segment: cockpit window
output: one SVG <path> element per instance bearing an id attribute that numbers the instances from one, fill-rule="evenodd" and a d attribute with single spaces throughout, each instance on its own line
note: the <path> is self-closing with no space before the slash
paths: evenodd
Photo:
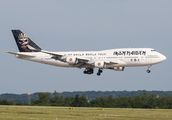
<path id="1" fill-rule="evenodd" d="M 152 52 L 157 50 L 151 50 Z"/>

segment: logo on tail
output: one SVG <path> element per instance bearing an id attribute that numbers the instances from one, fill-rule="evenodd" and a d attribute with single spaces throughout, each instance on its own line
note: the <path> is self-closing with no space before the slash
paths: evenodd
<path id="1" fill-rule="evenodd" d="M 17 44 L 18 48 L 20 52 L 38 52 L 36 51 L 41 50 L 41 48 L 37 45 L 23 33 L 19 30 L 12 30 L 13 35 Z"/>

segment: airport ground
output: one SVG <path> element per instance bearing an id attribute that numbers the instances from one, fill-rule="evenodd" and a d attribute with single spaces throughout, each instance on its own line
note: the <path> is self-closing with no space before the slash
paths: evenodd
<path id="1" fill-rule="evenodd" d="M 171 120 L 172 118 L 172 109 L 141 109 L 121 108 L 104 108 L 104 110 L 98 110 L 97 108 L 79 107 L 75 107 L 75 109 L 69 109 L 69 107 L 59 107 L 39 106 L 2 106 L 4 105 L 0 106 L 0 120 L 139 120 Z"/>

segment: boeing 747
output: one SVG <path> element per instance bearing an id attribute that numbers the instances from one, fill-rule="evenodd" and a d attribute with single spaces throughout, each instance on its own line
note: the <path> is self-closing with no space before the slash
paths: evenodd
<path id="1" fill-rule="evenodd" d="M 14 54 L 17 58 L 36 62 L 52 65 L 62 67 L 82 68 L 86 69 L 82 72 L 85 74 L 93 74 L 94 72 L 94 68 L 98 68 L 98 70 L 97 75 L 100 76 L 104 69 L 108 69 L 118 71 L 124 71 L 125 66 L 126 67 L 147 66 L 148 66 L 147 73 L 151 73 L 150 68 L 153 65 L 163 62 L 166 58 L 165 56 L 155 50 L 151 48 L 131 48 L 113 49 L 98 51 L 93 51 L 61 52 L 54 52 L 46 51 L 42 49 L 37 45 L 28 37 L 22 32 L 19 30 L 12 30 L 13 35 L 19 50 L 20 51 L 16 53 L 12 52 L 8 52 L 6 53 Z"/>

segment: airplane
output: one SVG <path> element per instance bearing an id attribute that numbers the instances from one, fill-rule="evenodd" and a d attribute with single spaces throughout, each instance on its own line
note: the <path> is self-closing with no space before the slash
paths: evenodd
<path id="1" fill-rule="evenodd" d="M 133 67 L 144 66 L 148 66 L 147 73 L 151 73 L 150 67 L 153 65 L 163 62 L 166 58 L 164 55 L 151 48 L 129 48 L 113 49 L 98 51 L 87 51 L 67 52 L 54 52 L 46 51 L 42 49 L 32 41 L 29 37 L 19 30 L 12 30 L 13 35 L 17 45 L 20 52 L 15 53 L 13 52 L 8 52 L 6 53 L 14 54 L 17 58 L 32 61 L 50 65 L 62 67 L 82 68 L 86 69 L 82 72 L 85 74 L 93 74 L 94 72 L 94 68 L 98 68 L 98 70 L 97 75 L 100 76 L 104 69 L 108 69 L 118 71 L 124 71 L 125 67 Z"/>

